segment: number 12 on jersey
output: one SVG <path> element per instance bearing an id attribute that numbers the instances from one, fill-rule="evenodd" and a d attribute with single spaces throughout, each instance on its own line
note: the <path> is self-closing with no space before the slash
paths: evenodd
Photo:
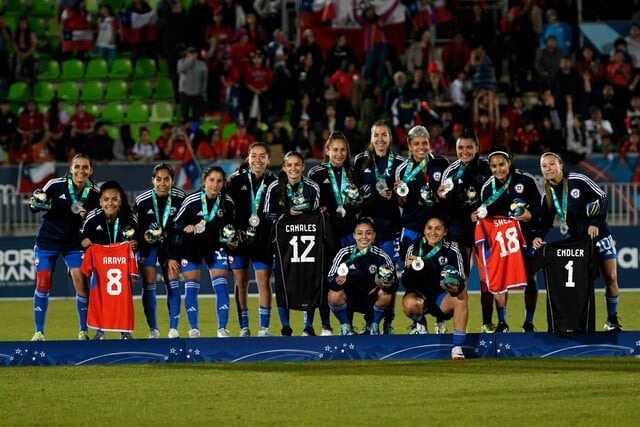
<path id="1" fill-rule="evenodd" d="M 293 252 L 293 256 L 291 257 L 290 261 L 294 263 L 313 263 L 317 259 L 313 256 L 309 256 L 310 253 L 315 245 L 315 236 L 311 235 L 303 235 L 301 236 L 294 236 L 290 239 L 289 243 L 292 247 Z M 300 250 L 302 250 L 302 254 L 300 256 Z"/>

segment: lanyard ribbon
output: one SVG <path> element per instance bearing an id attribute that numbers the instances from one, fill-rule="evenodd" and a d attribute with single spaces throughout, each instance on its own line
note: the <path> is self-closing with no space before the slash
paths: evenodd
<path id="1" fill-rule="evenodd" d="M 344 196 L 340 190 L 346 188 L 346 173 L 343 165 L 341 168 L 341 183 L 339 188 L 337 182 L 333 168 L 333 166 L 329 163 L 326 164 L 329 179 L 331 184 L 335 199 L 339 208 L 344 205 Z"/>
<path id="2" fill-rule="evenodd" d="M 369 246 L 358 252 L 357 246 L 353 245 L 351 248 L 351 254 L 349 258 L 345 263 L 345 264 L 350 265 L 348 264 L 353 264 L 356 258 L 363 256 L 367 254 L 370 248 Z"/>
<path id="3" fill-rule="evenodd" d="M 568 190 L 568 183 L 566 179 L 563 179 L 562 207 L 560 207 L 560 204 L 554 189 L 553 187 L 550 187 L 551 194 L 556 211 L 559 217 L 561 222 L 565 224 L 567 223 L 566 218 L 567 212 Z"/>
<path id="4" fill-rule="evenodd" d="M 264 180 L 265 178 L 264 174 L 261 182 L 260 182 L 258 191 L 254 193 L 252 174 L 251 170 L 247 169 L 248 180 L 250 184 L 251 198 L 251 215 L 256 216 L 258 211 L 258 207 L 259 207 L 264 189 Z"/>
<path id="5" fill-rule="evenodd" d="M 116 243 L 118 238 L 119 222 L 119 217 L 116 217 L 114 224 L 113 231 L 113 240 L 112 240 L 108 221 L 107 219 L 107 231 L 109 238 L 109 243 Z"/>
<path id="6" fill-rule="evenodd" d="M 411 162 L 407 162 L 407 167 L 403 175 L 402 180 L 404 183 L 408 183 L 410 181 L 423 169 L 427 166 L 428 162 L 428 156 L 418 164 L 414 164 L 414 166 L 410 167 Z M 412 159 L 413 161 L 413 156 Z"/>
<path id="7" fill-rule="evenodd" d="M 201 192 L 201 198 L 203 217 L 204 222 L 210 222 L 215 215 L 218 209 L 220 202 L 220 192 L 217 196 L 214 204 L 211 210 L 207 210 L 207 200 L 204 188 Z"/>
<path id="8" fill-rule="evenodd" d="M 287 181 L 287 194 L 290 204 L 294 202 L 293 201 L 296 195 L 296 194 L 293 193 L 297 193 L 297 196 L 302 197 L 303 197 L 303 191 L 304 185 L 302 181 L 301 181 L 297 184 L 295 190 L 291 183 Z"/>
<path id="9" fill-rule="evenodd" d="M 91 185 L 89 180 L 86 182 L 79 200 L 76 198 L 76 194 L 74 186 L 72 179 L 70 175 L 67 176 L 68 189 L 70 196 L 72 204 L 77 202 L 84 203 L 90 191 Z"/>
<path id="10" fill-rule="evenodd" d="M 492 191 L 492 195 L 484 202 L 481 205 L 486 207 L 492 204 L 507 190 L 509 186 L 511 181 L 512 175 L 510 174 L 506 182 L 501 188 L 496 190 L 495 177 L 491 177 Z"/>
<path id="11" fill-rule="evenodd" d="M 169 191 L 164 209 L 162 215 L 162 219 L 160 218 L 158 202 L 156 192 L 154 188 L 151 193 L 153 206 L 155 215 L 156 221 L 159 224 L 163 231 L 163 234 L 166 236 L 165 228 L 169 217 L 171 205 L 171 191 Z"/>
<path id="12" fill-rule="evenodd" d="M 417 255 L 418 257 L 424 259 L 422 260 L 427 260 L 431 258 L 436 255 L 437 252 L 439 252 L 443 245 L 442 241 L 438 242 L 430 251 L 427 255 L 423 256 L 423 248 L 426 243 L 427 245 L 427 241 L 425 237 L 424 236 L 421 240 L 418 250 L 418 254 Z"/>
<path id="13" fill-rule="evenodd" d="M 377 182 L 378 181 L 386 179 L 387 174 L 391 169 L 393 165 L 394 156 L 393 152 L 390 151 L 387 156 L 387 165 L 385 169 L 381 172 L 379 172 L 378 163 L 374 161 L 374 170 L 376 178 Z M 375 161 L 375 156 L 374 159 Z"/>

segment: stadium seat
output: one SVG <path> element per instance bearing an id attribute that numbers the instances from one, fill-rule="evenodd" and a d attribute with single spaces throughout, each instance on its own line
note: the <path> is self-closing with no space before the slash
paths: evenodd
<path id="1" fill-rule="evenodd" d="M 72 81 L 64 81 L 60 83 L 57 90 L 57 94 L 59 98 L 65 101 L 71 102 L 78 101 L 80 94 L 79 86 L 76 81 Z"/>
<path id="2" fill-rule="evenodd" d="M 172 122 L 174 113 L 172 104 L 168 102 L 163 101 L 159 101 L 152 104 L 151 109 L 151 115 L 149 119 L 152 122 L 157 123 Z"/>
<path id="3" fill-rule="evenodd" d="M 103 100 L 105 91 L 103 82 L 97 81 L 87 81 L 83 86 L 82 90 L 81 99 L 87 102 L 94 102 Z"/>
<path id="4" fill-rule="evenodd" d="M 5 4 L 4 10 L 7 15 L 20 16 L 26 15 L 28 10 L 28 4 L 23 0 L 7 0 Z"/>
<path id="5" fill-rule="evenodd" d="M 157 72 L 157 68 L 155 60 L 151 58 L 141 58 L 136 61 L 134 70 L 133 77 L 139 79 L 144 79 L 148 78 L 155 77 Z"/>
<path id="6" fill-rule="evenodd" d="M 129 99 L 135 100 L 139 100 L 151 98 L 152 93 L 152 89 L 151 82 L 148 80 L 140 79 L 142 80 L 134 80 L 130 88 Z"/>
<path id="7" fill-rule="evenodd" d="M 93 115 L 96 120 L 100 118 L 101 117 L 101 113 L 100 108 L 97 104 L 93 103 L 85 103 L 85 110 L 92 115 Z"/>
<path id="8" fill-rule="evenodd" d="M 38 81 L 34 86 L 33 92 L 33 96 L 36 102 L 40 103 L 47 103 L 51 101 L 55 97 L 56 91 L 53 83 L 46 81 Z"/>
<path id="9" fill-rule="evenodd" d="M 42 18 L 36 17 L 28 17 L 28 24 L 29 28 L 36 36 L 40 38 L 46 34 L 47 30 L 47 25 L 46 21 Z"/>
<path id="10" fill-rule="evenodd" d="M 116 58 L 113 63 L 109 75 L 110 78 L 127 78 L 131 77 L 133 71 L 131 59 L 127 58 Z"/>
<path id="11" fill-rule="evenodd" d="M 160 100 L 171 100 L 175 99 L 174 89 L 172 81 L 168 78 L 161 78 L 158 79 L 154 95 L 154 98 Z"/>
<path id="12" fill-rule="evenodd" d="M 122 106 L 119 102 L 112 102 L 104 105 L 102 111 L 101 120 L 118 125 L 122 123 L 124 118 L 124 114 Z"/>
<path id="13" fill-rule="evenodd" d="M 62 64 L 62 72 L 60 78 L 63 80 L 81 80 L 84 76 L 84 63 L 79 59 L 72 58 L 65 60 Z"/>
<path id="14" fill-rule="evenodd" d="M 99 58 L 94 58 L 88 62 L 85 74 L 85 79 L 106 79 L 109 73 L 108 68 L 107 62 L 103 59 Z"/>
<path id="15" fill-rule="evenodd" d="M 60 74 L 60 66 L 57 60 L 51 60 L 39 60 L 36 75 L 36 80 L 54 80 L 59 78 Z"/>
<path id="16" fill-rule="evenodd" d="M 15 82 L 10 85 L 7 98 L 11 103 L 18 104 L 24 104 L 31 96 L 30 92 L 29 87 L 26 82 Z"/>
<path id="17" fill-rule="evenodd" d="M 148 106 L 144 103 L 140 101 L 134 101 L 128 105 L 125 120 L 128 123 L 143 123 L 149 121 L 149 110 Z"/>
<path id="18" fill-rule="evenodd" d="M 154 141 L 161 135 L 161 124 L 159 123 L 153 123 L 148 126 L 147 127 L 149 131 L 149 135 L 151 140 Z"/>
<path id="19" fill-rule="evenodd" d="M 123 80 L 110 80 L 107 86 L 106 93 L 104 99 L 108 101 L 122 101 L 128 99 L 128 88 L 127 83 Z"/>
<path id="20" fill-rule="evenodd" d="M 55 14 L 55 2 L 50 0 L 33 0 L 29 13 L 32 16 L 49 17 L 53 17 Z"/>
<path id="21" fill-rule="evenodd" d="M 225 124 L 222 130 L 221 137 L 221 139 L 227 141 L 236 131 L 236 123 L 232 122 Z"/>

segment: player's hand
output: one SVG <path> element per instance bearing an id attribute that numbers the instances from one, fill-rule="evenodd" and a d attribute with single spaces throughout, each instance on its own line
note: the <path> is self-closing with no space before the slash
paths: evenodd
<path id="1" fill-rule="evenodd" d="M 470 217 L 472 222 L 477 222 L 478 220 L 478 216 L 477 211 L 475 211 L 471 213 Z"/>
<path id="2" fill-rule="evenodd" d="M 183 230 L 184 233 L 191 234 L 196 234 L 195 226 L 190 224 L 190 225 L 185 226 L 185 227 Z"/>
<path id="3" fill-rule="evenodd" d="M 528 222 L 531 220 L 532 216 L 531 212 L 527 209 L 525 207 L 523 214 L 513 218 L 516 219 L 517 221 L 524 222 Z"/>
<path id="4" fill-rule="evenodd" d="M 538 249 L 544 245 L 544 242 L 542 238 L 538 237 L 535 237 L 532 242 L 533 248 L 537 250 Z"/>
<path id="5" fill-rule="evenodd" d="M 342 286 L 346 283 L 347 277 L 348 276 L 336 276 L 336 280 L 335 278 L 336 284 L 339 284 L 337 285 Z"/>
<path id="6" fill-rule="evenodd" d="M 303 213 L 302 211 L 294 210 L 295 209 L 290 209 L 290 215 L 295 216 L 299 215 Z"/>
<path id="7" fill-rule="evenodd" d="M 129 241 L 130 245 L 132 250 L 135 251 L 138 249 L 138 243 L 136 239 L 133 239 Z"/>
<path id="8" fill-rule="evenodd" d="M 92 241 L 88 238 L 86 238 L 81 241 L 81 246 L 86 249 L 87 248 L 92 245 Z"/>
<path id="9" fill-rule="evenodd" d="M 587 232 L 589 237 L 593 239 L 597 237 L 599 233 L 599 229 L 597 226 L 591 225 L 588 228 Z"/>
<path id="10" fill-rule="evenodd" d="M 178 263 L 177 260 L 173 259 L 169 259 L 167 262 L 167 268 L 168 276 L 171 277 L 178 277 L 180 268 Z"/>
<path id="11" fill-rule="evenodd" d="M 405 263 L 405 267 L 407 268 L 411 267 L 411 266 L 413 262 L 417 257 L 414 255 L 412 255 L 407 257 Z"/>

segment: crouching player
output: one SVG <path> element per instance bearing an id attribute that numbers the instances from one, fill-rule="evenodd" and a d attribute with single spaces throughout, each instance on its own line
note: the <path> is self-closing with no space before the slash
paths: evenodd
<path id="1" fill-rule="evenodd" d="M 403 309 L 405 314 L 419 325 L 425 313 L 431 314 L 435 317 L 447 320 L 453 318 L 454 329 L 453 338 L 452 359 L 457 360 L 465 359 L 462 349 L 465 340 L 468 317 L 468 309 L 467 292 L 464 285 L 464 271 L 462 257 L 458 247 L 444 239 L 447 232 L 445 220 L 437 216 L 432 216 L 427 222 L 424 229 L 424 235 L 415 241 L 408 249 L 405 260 L 405 269 L 402 276 L 402 280 L 406 291 L 403 301 Z M 420 333 L 427 333 L 425 329 Z"/>
<path id="2" fill-rule="evenodd" d="M 356 243 L 340 249 L 334 259 L 328 274 L 328 305 L 340 323 L 340 335 L 353 335 L 352 327 L 349 321 L 348 311 L 368 314 L 372 313 L 372 323 L 368 325 L 371 335 L 379 335 L 379 323 L 384 316 L 385 312 L 391 308 L 393 297 L 398 288 L 398 283 L 394 265 L 389 256 L 378 247 L 373 245 L 376 235 L 372 218 L 362 217 L 357 220 L 353 234 Z"/>

